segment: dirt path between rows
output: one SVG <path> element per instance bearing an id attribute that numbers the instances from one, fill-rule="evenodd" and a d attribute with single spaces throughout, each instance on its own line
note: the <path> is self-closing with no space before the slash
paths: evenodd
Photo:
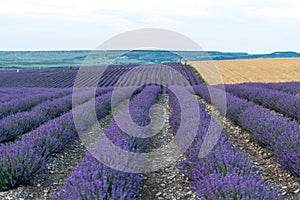
<path id="1" fill-rule="evenodd" d="M 158 171 L 144 174 L 141 186 L 140 196 L 137 198 L 140 200 L 152 200 L 156 199 L 161 200 L 165 199 L 172 200 L 192 200 L 196 198 L 195 194 L 189 189 L 189 183 L 185 181 L 183 175 L 179 171 L 179 164 L 183 157 L 183 155 L 180 159 L 168 166 Z M 163 116 L 165 120 L 165 125 L 161 131 L 156 135 L 151 138 L 150 142 L 149 149 L 155 149 L 160 148 L 170 142 L 173 138 L 173 132 L 169 124 L 170 109 L 169 104 L 169 100 L 168 95 L 160 95 L 157 103 L 163 106 L 167 111 L 165 116 Z"/>

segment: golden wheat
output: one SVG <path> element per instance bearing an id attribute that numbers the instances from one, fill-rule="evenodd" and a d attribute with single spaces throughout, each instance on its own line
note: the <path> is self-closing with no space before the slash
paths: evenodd
<path id="1" fill-rule="evenodd" d="M 207 61 L 200 61 L 190 62 L 189 64 L 193 66 L 202 76 L 208 84 L 217 84 L 221 82 L 215 74 L 219 72 L 224 83 L 230 83 L 253 82 L 281 82 L 296 81 L 300 81 L 300 58 L 276 58 L 272 59 L 258 59 L 236 60 Z"/>

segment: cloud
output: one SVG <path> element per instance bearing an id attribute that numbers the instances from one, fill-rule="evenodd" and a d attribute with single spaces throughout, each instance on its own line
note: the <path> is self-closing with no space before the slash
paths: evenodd
<path id="1" fill-rule="evenodd" d="M 1 36 L 0 43 L 9 47 L 14 43 L 16 47 L 21 43 L 25 46 L 29 45 L 38 38 L 42 39 L 34 44 L 42 49 L 46 44 L 52 47 L 58 44 L 62 46 L 69 47 L 67 41 L 70 37 L 77 42 L 90 40 L 90 44 L 83 47 L 92 46 L 93 41 L 101 41 L 112 35 L 129 30 L 148 27 L 165 28 L 180 32 L 203 41 L 207 47 L 214 46 L 212 48 L 232 46 L 236 39 L 240 38 L 236 45 L 242 50 L 246 48 L 247 41 L 249 46 L 257 44 L 244 38 L 253 38 L 253 33 L 258 32 L 265 36 L 263 41 L 269 38 L 271 44 L 282 35 L 281 28 L 290 35 L 284 37 L 296 41 L 296 36 L 292 35 L 300 29 L 291 23 L 299 21 L 300 15 L 300 0 L 186 0 L 182 1 L 170 0 L 83 0 L 0 0 L 0 23 L 5 29 L 0 32 Z M 17 31 L 22 29 L 22 35 Z M 56 42 L 51 45 L 51 39 Z M 296 46 L 295 41 L 290 44 Z M 291 22 L 288 26 L 286 22 Z M 10 38 L 10 41 L 4 38 Z M 88 35 L 88 39 L 84 38 Z"/>
<path id="2" fill-rule="evenodd" d="M 300 18 L 300 8 L 267 8 L 261 9 L 249 8 L 248 14 L 252 16 L 255 16 L 267 19 L 273 18 L 274 19 L 295 19 L 295 20 Z"/>
<path id="3" fill-rule="evenodd" d="M 267 0 L 263 1 L 253 0 L 217 0 L 213 1 L 207 0 L 187 0 L 183 1 L 165 0 L 154 0 L 150 1 L 132 0 L 112 0 L 108 1 L 90 0 L 63 0 L 23 0 L 13 0 L 11 1 L 0 1 L 0 13 L 11 15 L 26 19 L 54 19 L 79 21 L 89 23 L 107 24 L 111 23 L 125 27 L 131 27 L 139 25 L 141 18 L 144 19 L 143 23 L 151 23 L 156 19 L 170 18 L 167 20 L 172 22 L 172 18 L 197 18 L 201 19 L 205 18 L 209 19 L 228 18 L 232 20 L 236 18 L 263 17 L 270 18 L 300 18 L 300 4 L 298 0 Z M 131 15 L 136 15 L 136 17 L 127 18 L 127 12 Z"/>
<path id="4" fill-rule="evenodd" d="M 186 4 L 181 4 L 175 3 L 171 0 L 161 1 L 142 1 L 138 0 L 120 1 L 121 0 L 101 1 L 90 0 L 80 1 L 76 0 L 72 1 L 64 1 L 50 0 L 39 1 L 33 0 L 21 1 L 15 0 L 13 1 L 0 2 L 0 13 L 10 14 L 17 15 L 23 17 L 51 17 L 49 16 L 55 17 L 55 14 L 65 15 L 63 16 L 74 15 L 98 15 L 102 12 L 109 11 L 128 12 L 149 15 L 166 15 L 189 16 L 203 16 L 211 14 L 208 11 L 199 9 L 195 10 L 193 2 L 197 2 L 193 0 Z"/>

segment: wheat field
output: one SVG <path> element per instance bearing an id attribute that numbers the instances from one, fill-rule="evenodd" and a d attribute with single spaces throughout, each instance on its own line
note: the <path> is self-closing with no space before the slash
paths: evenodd
<path id="1" fill-rule="evenodd" d="M 202 76 L 208 84 L 217 84 L 223 81 L 224 83 L 229 84 L 247 82 L 281 82 L 296 81 L 300 81 L 300 58 L 275 58 L 273 59 L 258 59 L 236 60 L 205 61 L 200 61 L 190 62 L 189 64 L 195 68 Z M 220 76 L 216 76 L 219 70 Z"/>

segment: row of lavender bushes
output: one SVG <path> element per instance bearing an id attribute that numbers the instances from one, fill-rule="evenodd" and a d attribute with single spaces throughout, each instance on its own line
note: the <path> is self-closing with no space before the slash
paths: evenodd
<path id="1" fill-rule="evenodd" d="M 66 147 L 74 142 L 77 137 L 77 128 L 84 130 L 89 127 L 91 122 L 83 120 L 79 127 L 76 128 L 73 119 L 73 114 L 75 113 L 83 119 L 89 119 L 92 113 L 87 112 L 91 106 L 96 106 L 96 113 L 98 118 L 104 118 L 110 111 L 111 92 L 110 92 L 95 98 L 95 104 L 91 101 L 78 106 L 71 111 L 59 117 L 49 121 L 31 132 L 23 136 L 22 139 L 11 143 L 5 143 L 0 146 L 0 191 L 2 191 L 17 187 L 22 184 L 28 183 L 35 174 L 42 172 L 46 164 L 50 159 L 52 154 L 60 152 Z"/>
<path id="2" fill-rule="evenodd" d="M 300 129 L 298 121 L 292 121 L 288 118 L 280 116 L 272 113 L 268 110 L 258 106 L 253 103 L 246 100 L 235 97 L 228 93 L 226 93 L 227 97 L 227 117 L 235 123 L 250 133 L 254 140 L 258 141 L 261 145 L 270 149 L 273 153 L 276 160 L 280 163 L 282 167 L 290 171 L 298 178 L 300 177 L 300 144 Z M 211 103 L 210 93 L 209 94 L 207 87 L 203 86 L 194 86 L 195 93 L 203 98 L 208 102 Z M 210 91 L 210 92 L 214 92 L 217 97 L 220 92 L 217 88 Z M 214 103 L 217 108 L 221 108 L 217 101 L 216 103 Z"/>
<path id="3" fill-rule="evenodd" d="M 172 67 L 176 70 L 180 72 L 184 77 L 186 79 L 189 81 L 189 84 L 194 85 L 198 85 L 202 84 L 201 80 L 199 78 L 190 66 L 181 64 L 172 64 L 171 67 Z"/>
<path id="4" fill-rule="evenodd" d="M 141 174 L 129 173 L 110 168 L 97 160 L 90 152 L 87 152 L 83 159 L 74 170 L 66 181 L 63 187 L 59 191 L 59 192 L 52 195 L 52 199 L 56 200 L 63 199 L 69 200 L 94 199 L 134 199 L 138 196 L 141 179 Z M 131 116 L 137 125 L 142 126 L 150 122 L 148 112 L 151 106 L 155 103 L 160 90 L 160 88 L 156 86 L 149 86 L 144 89 L 131 101 L 129 105 Z M 113 121 L 111 126 L 103 133 L 117 146 L 127 151 L 136 152 L 140 152 L 147 148 L 147 139 L 143 140 L 135 140 L 135 138 L 125 133 L 120 129 L 115 121 Z M 105 148 L 103 143 L 99 144 L 99 148 Z M 122 115 L 123 111 L 118 115 Z M 143 165 L 143 162 L 138 164 Z M 125 117 L 123 120 L 127 120 Z"/>
<path id="5" fill-rule="evenodd" d="M 6 103 L 12 100 L 16 99 L 23 98 L 29 95 L 31 96 L 32 95 L 36 95 L 33 93 L 27 93 L 26 95 L 22 94 L 0 94 L 0 104 Z"/>
<path id="6" fill-rule="evenodd" d="M 33 88 L 21 87 L 13 88 L 7 87 L 9 88 L 3 87 L 1 87 L 0 90 L 0 94 L 28 94 L 35 93 L 40 92 L 38 93 L 45 92 L 51 92 L 51 91 L 53 92 L 58 90 L 58 88 L 43 88 L 37 87 Z"/>
<path id="7" fill-rule="evenodd" d="M 260 88 L 249 86 L 242 84 L 238 84 L 236 85 L 226 85 L 226 91 L 240 98 L 246 99 L 270 109 L 274 110 L 283 114 L 288 117 L 290 117 L 299 121 L 300 121 L 300 99 L 293 95 L 278 91 L 270 89 Z"/>
<path id="8" fill-rule="evenodd" d="M 50 91 L 46 91 L 46 92 L 40 94 L 36 94 L 22 98 L 17 98 L 13 100 L 3 103 L 0 104 L 0 119 L 1 119 L 9 115 L 28 110 L 46 100 L 49 100 L 61 97 L 67 95 L 71 94 L 71 89 L 58 89 L 58 90 L 54 92 Z"/>
<path id="9" fill-rule="evenodd" d="M 1 87 L 33 87 L 56 88 L 69 88 L 73 87 L 78 72 L 78 68 L 69 69 L 60 68 L 56 69 L 48 69 L 22 70 L 18 73 L 13 72 L 13 71 L 5 73 L 4 74 L 0 73 L 0 83 Z M 130 86 L 139 85 L 138 81 L 139 82 L 144 81 L 149 78 L 150 75 L 153 78 L 157 77 L 166 79 L 166 78 L 171 76 L 170 73 L 163 74 L 154 70 L 160 69 L 154 64 L 150 64 L 146 66 L 149 70 L 145 72 L 148 76 L 143 78 L 134 76 L 134 73 L 130 73 L 129 71 L 135 68 L 137 65 L 118 66 L 114 66 L 110 65 L 104 72 L 98 83 L 98 87 L 103 87 L 116 86 L 119 82 L 119 80 L 124 80 L 125 83 L 121 86 Z M 195 77 L 189 66 L 176 63 L 165 64 L 166 63 L 163 65 L 167 65 L 179 71 L 188 81 L 196 83 L 198 81 Z M 90 80 L 86 77 L 92 77 L 89 75 L 94 74 L 92 67 L 91 70 L 86 71 L 88 76 L 77 80 L 84 86 L 90 86 Z M 181 78 L 176 84 L 176 80 L 173 79 L 172 82 L 163 81 L 169 85 L 175 85 L 180 84 Z M 133 76 L 130 78 L 125 78 L 131 74 Z"/>
<path id="10" fill-rule="evenodd" d="M 300 93 L 300 82 L 287 82 L 283 83 L 242 83 L 242 85 L 246 85 L 251 86 L 265 88 L 272 89 L 280 91 L 294 95 L 296 95 Z"/>
<path id="11" fill-rule="evenodd" d="M 13 100 L 17 98 L 23 98 L 29 95 L 34 95 L 43 93 L 48 92 L 56 92 L 54 91 L 58 89 L 42 88 L 34 88 L 36 89 L 30 88 L 1 88 L 0 91 L 0 104 L 7 102 L 11 100 Z"/>
<path id="12" fill-rule="evenodd" d="M 199 84 L 201 81 L 198 79 L 196 74 L 186 65 L 175 63 L 170 64 L 156 65 L 147 65 L 147 69 L 139 68 L 138 67 L 134 69 L 128 73 L 124 74 L 116 83 L 116 85 L 125 86 L 129 86 L 138 85 L 150 82 L 160 84 L 164 84 L 168 86 L 173 85 L 180 85 L 182 86 Z"/>
<path id="13" fill-rule="evenodd" d="M 224 133 L 221 134 L 216 144 L 210 153 L 203 158 L 198 157 L 199 152 L 204 140 L 207 135 L 209 124 L 212 123 L 211 130 L 218 131 L 218 126 L 206 111 L 204 106 L 199 101 L 199 107 L 200 115 L 198 131 L 196 136 L 192 144 L 185 153 L 186 159 L 180 162 L 180 171 L 186 175 L 190 181 L 190 188 L 196 194 L 199 199 L 249 199 L 266 199 L 271 200 L 278 199 L 282 199 L 276 189 L 272 189 L 269 184 L 263 181 L 261 177 L 257 172 L 257 168 L 253 166 L 244 153 L 232 147 L 232 145 Z M 170 96 L 170 101 L 172 109 L 170 121 L 172 129 L 176 131 L 180 123 L 180 118 L 185 121 L 192 120 L 188 118 L 181 118 L 181 109 L 175 95 L 171 93 Z M 189 131 L 188 126 L 186 132 Z"/>
<path id="14" fill-rule="evenodd" d="M 72 94 L 60 98 L 52 100 L 45 101 L 31 109 L 30 111 L 21 112 L 11 115 L 0 120 L 0 143 L 10 141 L 21 135 L 38 127 L 44 123 L 50 120 L 60 116 L 72 109 Z M 83 91 L 79 93 L 78 102 L 81 104 L 89 100 L 89 96 Z M 108 92 L 112 90 L 111 88 L 106 88 L 102 89 L 98 89 L 96 95 L 97 96 L 101 95 Z"/>

